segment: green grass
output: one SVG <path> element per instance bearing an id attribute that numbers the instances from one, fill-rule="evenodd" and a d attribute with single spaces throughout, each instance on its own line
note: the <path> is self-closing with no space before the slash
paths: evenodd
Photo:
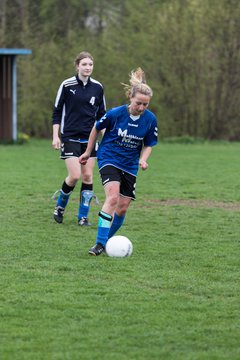
<path id="1" fill-rule="evenodd" d="M 109 360 L 160 360 L 220 359 L 233 360 L 240 359 L 240 340 L 239 251 L 240 171 L 239 162 L 240 144 L 235 143 L 171 144 L 161 144 L 153 150 L 148 171 L 139 173 L 137 188 L 137 201 L 130 206 L 125 224 L 119 233 L 128 236 L 133 242 L 134 250 L 131 258 L 115 259 L 104 256 L 94 258 L 86 254 L 95 241 L 97 217 L 100 205 L 92 206 L 90 218 L 94 225 L 90 228 L 81 228 L 77 226 L 78 188 L 73 194 L 66 212 L 64 224 L 58 225 L 52 219 L 54 203 L 50 197 L 61 185 L 66 173 L 63 161 L 58 160 L 58 153 L 51 150 L 51 141 L 32 140 L 26 145 L 0 146 L 0 164 L 1 198 L 0 217 L 1 239 L 1 282 L 0 303 L 1 307 L 0 360 L 30 359 Z M 95 179 L 95 190 L 102 204 L 104 197 L 96 168 Z"/>

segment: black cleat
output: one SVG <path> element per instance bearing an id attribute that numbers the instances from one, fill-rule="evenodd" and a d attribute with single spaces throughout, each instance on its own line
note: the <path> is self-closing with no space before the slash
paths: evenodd
<path id="1" fill-rule="evenodd" d="M 81 226 L 91 226 L 91 224 L 88 220 L 88 218 L 83 217 L 78 220 L 78 224 Z"/>
<path id="2" fill-rule="evenodd" d="M 56 206 L 54 210 L 54 220 L 58 223 L 62 223 L 63 221 L 64 210 L 65 210 L 64 208 L 60 206 Z"/>
<path id="3" fill-rule="evenodd" d="M 88 253 L 91 255 L 96 256 L 100 255 L 104 250 L 104 246 L 102 244 L 98 243 L 96 244 L 90 249 Z"/>

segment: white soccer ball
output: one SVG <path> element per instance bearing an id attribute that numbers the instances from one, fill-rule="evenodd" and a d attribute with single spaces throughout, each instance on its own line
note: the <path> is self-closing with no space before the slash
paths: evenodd
<path id="1" fill-rule="evenodd" d="M 131 255 L 133 250 L 133 246 L 131 241 L 126 237 L 125 236 L 117 235 L 119 236 L 114 236 L 109 239 L 106 244 L 105 250 L 107 255 L 111 257 L 127 257 Z"/>

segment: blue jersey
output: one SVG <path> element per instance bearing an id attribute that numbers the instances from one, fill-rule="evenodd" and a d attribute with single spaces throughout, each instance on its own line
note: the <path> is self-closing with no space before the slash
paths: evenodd
<path id="1" fill-rule="evenodd" d="M 143 114 L 139 116 L 133 116 L 129 114 L 127 105 L 124 105 L 110 110 L 99 120 L 97 122 L 95 126 L 98 131 L 106 129 L 97 153 L 98 163 L 99 169 L 107 165 L 112 165 L 135 176 L 137 175 L 139 164 L 138 166 L 141 151 L 143 146 L 149 146 L 151 147 L 157 144 L 157 121 L 155 116 L 150 110 L 145 110 Z"/>

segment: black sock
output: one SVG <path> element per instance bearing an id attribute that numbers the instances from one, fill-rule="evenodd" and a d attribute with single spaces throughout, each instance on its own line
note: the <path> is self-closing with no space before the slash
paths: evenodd
<path id="1" fill-rule="evenodd" d="M 62 185 L 62 191 L 66 194 L 67 194 L 73 191 L 73 190 L 75 186 L 72 187 L 66 184 L 65 180 Z"/>
<path id="2" fill-rule="evenodd" d="M 81 190 L 81 192 L 85 190 L 87 190 L 92 191 L 93 189 L 93 184 L 90 184 L 82 183 L 81 188 L 80 192 Z"/>

